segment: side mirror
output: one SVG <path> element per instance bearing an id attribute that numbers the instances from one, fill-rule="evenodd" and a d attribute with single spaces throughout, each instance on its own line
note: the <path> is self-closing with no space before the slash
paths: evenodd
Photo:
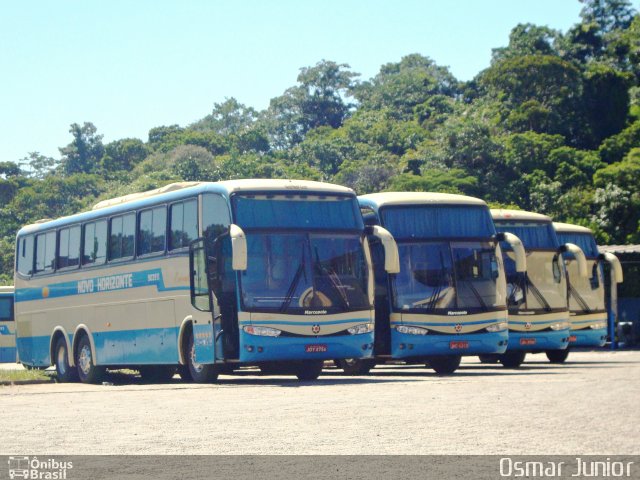
<path id="1" fill-rule="evenodd" d="M 579 275 L 584 278 L 588 278 L 588 268 L 586 258 L 582 249 L 578 246 L 574 244 L 570 243 L 566 243 L 560 248 L 561 253 L 568 252 L 573 254 L 578 264 Z"/>
<path id="2" fill-rule="evenodd" d="M 620 262 L 617 256 L 611 253 L 607 252 L 603 254 L 603 259 L 608 262 L 611 266 L 612 271 L 614 274 L 614 278 L 616 283 L 622 283 L 624 278 L 623 277 L 623 270 Z"/>
<path id="3" fill-rule="evenodd" d="M 248 258 L 246 236 L 242 229 L 238 226 L 232 223 L 229 228 L 229 234 L 231 239 L 232 249 L 232 269 L 238 271 L 243 271 L 247 269 Z"/>
<path id="4" fill-rule="evenodd" d="M 366 227 L 366 233 L 375 236 L 381 241 L 385 254 L 385 263 L 384 267 L 386 272 L 390 274 L 396 274 L 400 272 L 400 264 L 397 243 L 389 231 L 378 225 Z"/>
<path id="5" fill-rule="evenodd" d="M 515 256 L 515 262 L 516 272 L 523 273 L 521 272 L 526 272 L 527 268 L 526 259 L 526 251 L 522 242 L 516 235 L 506 232 L 502 233 L 498 233 L 496 236 L 496 241 L 504 241 L 509 244 L 512 248 Z"/>

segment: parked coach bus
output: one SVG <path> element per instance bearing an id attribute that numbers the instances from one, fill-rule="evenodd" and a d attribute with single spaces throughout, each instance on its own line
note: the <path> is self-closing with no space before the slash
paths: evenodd
<path id="1" fill-rule="evenodd" d="M 498 239 L 488 207 L 482 200 L 460 195 L 415 192 L 411 193 L 383 193 L 360 196 L 359 201 L 365 224 L 378 228 L 382 226 L 392 234 L 398 245 L 399 273 L 388 275 L 384 267 L 388 260 L 379 241 L 371 238 L 376 284 L 376 327 L 375 360 L 344 360 L 336 363 L 348 372 L 364 373 L 376 362 L 391 359 L 404 360 L 408 363 L 425 363 L 440 374 L 453 373 L 460 364 L 461 356 L 483 353 L 503 353 L 507 346 L 506 284 Z M 513 243 L 516 249 L 521 248 L 519 241 L 511 235 L 500 235 Z M 519 269 L 525 270 L 525 256 L 521 250 Z"/>
<path id="2" fill-rule="evenodd" d="M 15 330 L 14 313 L 14 288 L 10 286 L 0 286 L 0 363 L 16 362 Z"/>
<path id="3" fill-rule="evenodd" d="M 106 367 L 139 369 L 143 377 L 158 379 L 171 377 L 179 365 L 181 375 L 203 383 L 242 364 L 256 364 L 273 371 L 275 366 L 302 379 L 317 379 L 325 359 L 371 357 L 373 341 L 373 281 L 367 241 L 355 194 L 348 188 L 316 182 L 275 180 L 242 180 L 213 183 L 183 183 L 98 203 L 92 211 L 23 227 L 17 237 L 15 284 L 18 350 L 21 362 L 32 367 L 54 364 L 60 380 L 98 381 Z"/>
<path id="4" fill-rule="evenodd" d="M 599 254 L 596 242 L 591 230 L 585 227 L 571 224 L 553 222 L 560 243 L 572 243 L 579 246 L 584 253 L 587 261 L 588 277 L 583 277 L 579 275 L 577 263 L 572 255 L 566 255 L 566 263 L 569 276 L 568 287 L 571 330 L 570 329 L 569 347 L 576 346 L 580 347 L 603 346 L 607 338 L 608 317 L 605 302 L 604 273 L 603 262 L 610 262 L 616 283 L 622 283 L 622 269 L 618 258 L 612 254 Z M 569 351 L 568 347 L 564 358 L 558 357 L 558 361 L 565 361 Z"/>
<path id="5" fill-rule="evenodd" d="M 507 351 L 497 358 L 506 367 L 518 367 L 524 360 L 527 353 L 545 352 L 550 361 L 556 362 L 565 357 L 570 335 L 569 314 L 567 296 L 567 275 L 562 255 L 567 251 L 575 256 L 580 275 L 586 276 L 586 259 L 581 249 L 574 244 L 569 243 L 561 245 L 549 217 L 541 214 L 514 210 L 491 210 L 496 228 L 499 232 L 509 232 L 521 239 L 527 254 L 527 272 L 516 272 L 514 254 L 507 244 L 503 245 L 505 269 L 507 274 L 507 288 L 509 315 L 509 342 Z M 491 361 L 497 357 L 481 356 L 482 361 Z"/>

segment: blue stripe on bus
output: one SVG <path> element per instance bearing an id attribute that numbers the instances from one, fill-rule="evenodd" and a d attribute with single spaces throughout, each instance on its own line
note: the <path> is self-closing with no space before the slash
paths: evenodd
<path id="1" fill-rule="evenodd" d="M 42 287 L 16 289 L 16 302 L 21 302 L 80 295 L 92 294 L 143 287 L 155 286 L 159 292 L 189 290 L 190 286 L 165 287 L 161 268 L 96 277 L 74 281 L 49 284 Z"/>
<path id="2" fill-rule="evenodd" d="M 0 325 L 0 335 L 12 335 L 14 334 L 10 332 L 8 326 L 4 325 Z"/>
<path id="3" fill-rule="evenodd" d="M 14 347 L 0 347 L 0 363 L 15 363 L 16 361 L 16 348 Z"/>
<path id="4" fill-rule="evenodd" d="M 464 321 L 465 316 L 459 316 L 461 321 L 449 323 L 424 322 L 411 320 L 394 321 L 390 323 L 393 325 L 422 325 L 431 326 L 448 327 L 455 326 L 459 324 L 466 325 L 473 325 L 490 324 L 498 322 L 503 322 L 507 319 L 492 319 L 469 322 Z"/>
<path id="5" fill-rule="evenodd" d="M 566 321 L 568 321 L 568 319 L 561 319 L 563 318 L 547 321 L 539 321 L 535 320 L 528 322 L 523 322 L 511 320 L 511 318 L 509 318 L 508 323 L 510 324 L 521 325 L 534 324 L 538 325 L 545 324 L 552 324 L 561 322 Z"/>

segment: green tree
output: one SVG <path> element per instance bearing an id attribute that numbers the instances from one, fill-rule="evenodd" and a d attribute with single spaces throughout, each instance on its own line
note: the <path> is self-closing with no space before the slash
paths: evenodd
<path id="1" fill-rule="evenodd" d="M 429 169 L 424 171 L 422 175 L 416 175 L 408 173 L 396 176 L 392 178 L 387 189 L 389 191 L 410 191 L 437 192 L 476 195 L 478 192 L 478 179 L 468 174 L 464 170 L 455 168 L 446 170 L 436 169 Z"/>
<path id="2" fill-rule="evenodd" d="M 82 126 L 76 123 L 71 124 L 69 132 L 73 135 L 73 139 L 71 143 L 65 147 L 58 148 L 62 156 L 61 165 L 62 169 L 65 175 L 71 175 L 79 173 L 92 173 L 97 171 L 99 163 L 104 153 L 104 147 L 102 143 L 103 136 L 97 134 L 97 128 L 90 122 L 85 122 Z"/>
<path id="3" fill-rule="evenodd" d="M 210 130 L 224 136 L 229 135 L 237 135 L 249 130 L 258 119 L 258 112 L 252 108 L 240 103 L 236 98 L 227 98 L 221 103 L 215 103 L 212 113 L 206 116 L 201 120 L 193 124 L 190 128 L 197 130 Z"/>

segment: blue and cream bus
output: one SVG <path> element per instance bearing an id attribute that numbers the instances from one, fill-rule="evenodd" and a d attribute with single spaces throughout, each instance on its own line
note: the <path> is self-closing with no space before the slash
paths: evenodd
<path id="1" fill-rule="evenodd" d="M 14 310 L 14 288 L 10 286 L 0 286 L 0 363 L 16 363 L 15 331 Z"/>
<path id="2" fill-rule="evenodd" d="M 556 362 L 565 357 L 570 335 L 569 312 L 567 294 L 567 277 L 563 254 L 570 253 L 575 257 L 579 274 L 586 277 L 586 259 L 581 249 L 573 243 L 560 244 L 550 218 L 541 214 L 515 210 L 500 210 L 491 211 L 497 231 L 515 234 L 522 242 L 527 254 L 527 265 L 526 272 L 518 272 L 515 267 L 514 254 L 507 244 L 503 245 L 503 255 L 507 279 L 507 300 L 509 312 L 509 344 L 506 352 L 498 357 L 480 356 L 483 361 L 499 360 L 505 367 L 514 368 L 520 366 L 528 353 L 545 352 L 551 362 Z"/>
<path id="3" fill-rule="evenodd" d="M 506 285 L 499 244 L 496 233 L 487 204 L 480 199 L 459 195 L 416 192 L 391 192 L 360 196 L 359 203 L 365 224 L 373 228 L 385 228 L 397 243 L 399 268 L 393 273 L 385 264 L 389 259 L 378 240 L 371 238 L 376 284 L 376 327 L 375 360 L 345 360 L 337 362 L 346 372 L 363 373 L 372 367 L 375 361 L 403 360 L 409 363 L 425 363 L 438 373 L 445 374 L 454 372 L 460 364 L 461 356 L 504 352 L 507 346 L 507 324 Z M 508 239 L 519 249 L 518 239 L 509 235 Z M 521 262 L 525 261 L 522 250 Z M 518 266 L 524 270 L 524 263 Z"/>
<path id="4" fill-rule="evenodd" d="M 622 283 L 622 270 L 619 260 L 613 254 L 600 254 L 595 239 L 591 230 L 585 227 L 571 224 L 554 222 L 553 225 L 560 243 L 571 243 L 579 246 L 584 253 L 587 261 L 588 276 L 584 277 L 579 274 L 577 262 L 572 255 L 566 255 L 565 260 L 569 277 L 568 281 L 570 320 L 571 326 L 569 342 L 569 347 L 586 347 L 602 346 L 606 343 L 608 332 L 608 315 L 605 303 L 605 294 L 603 262 L 609 262 L 614 273 L 614 278 L 617 283 Z M 558 358 L 558 362 L 566 360 L 566 358 Z M 565 351 L 568 356 L 569 348 Z"/>
<path id="5" fill-rule="evenodd" d="M 316 182 L 280 180 L 242 180 L 213 183 L 187 182 L 101 202 L 91 211 L 24 227 L 18 232 L 15 271 L 17 342 L 21 362 L 32 367 L 55 365 L 60 380 L 97 381 L 106 368 L 137 368 L 145 378 L 159 379 L 171 377 L 178 366 L 181 376 L 203 383 L 237 366 L 251 364 L 308 379 L 317 379 L 325 359 L 371 357 L 373 345 L 373 282 L 368 244 L 354 191 L 344 187 Z"/>

